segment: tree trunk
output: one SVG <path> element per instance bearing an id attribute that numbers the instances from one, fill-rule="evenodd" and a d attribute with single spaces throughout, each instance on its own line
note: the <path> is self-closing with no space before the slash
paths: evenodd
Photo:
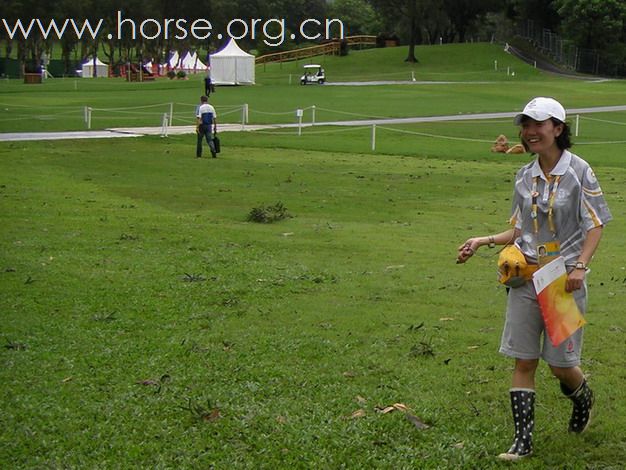
<path id="1" fill-rule="evenodd" d="M 459 43 L 463 43 L 465 42 L 466 34 L 466 28 L 464 27 L 459 27 L 458 29 L 458 33 Z"/>
<path id="2" fill-rule="evenodd" d="M 13 42 L 11 39 L 7 39 L 5 43 L 5 55 L 6 59 L 9 59 L 13 48 Z"/>
<path id="3" fill-rule="evenodd" d="M 409 45 L 407 59 L 406 57 L 405 62 L 413 63 L 417 63 L 419 62 L 415 55 L 415 47 L 417 40 L 417 9 L 416 0 L 409 0 L 409 10 L 408 8 L 410 29 L 409 34 Z"/>
<path id="4" fill-rule="evenodd" d="M 26 45 L 26 40 L 22 39 L 18 39 L 18 45 L 17 52 L 18 58 L 20 65 L 20 69 L 21 77 L 23 77 L 25 72 L 26 62 L 27 51 L 26 50 L 27 46 Z"/>

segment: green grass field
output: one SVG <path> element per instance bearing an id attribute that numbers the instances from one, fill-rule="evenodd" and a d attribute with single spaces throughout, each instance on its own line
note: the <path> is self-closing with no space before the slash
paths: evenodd
<path id="1" fill-rule="evenodd" d="M 546 75 L 506 54 L 500 46 L 487 44 L 452 44 L 444 46 L 418 47 L 417 52 L 420 63 L 414 66 L 402 62 L 407 48 L 397 48 L 354 51 L 346 57 L 313 58 L 323 64 L 331 81 L 411 80 L 412 72 L 417 80 L 455 82 L 451 84 L 399 85 L 354 87 L 312 86 L 301 87 L 298 82 L 304 62 L 261 65 L 256 68 L 256 86 L 240 87 L 219 87 L 210 100 L 217 108 L 221 122 L 241 123 L 241 106 L 248 103 L 250 124 L 296 122 L 295 109 L 317 106 L 316 121 L 329 121 L 376 117 L 401 117 L 515 111 L 534 95 L 557 96 L 570 108 L 623 104 L 626 91 L 626 81 L 585 82 Z M 64 130 L 85 130 L 84 107 L 94 108 L 92 115 L 92 129 L 134 126 L 161 126 L 163 114 L 170 112 L 170 103 L 174 104 L 174 125 L 192 124 L 194 108 L 204 90 L 200 74 L 186 80 L 159 79 L 154 82 L 129 83 L 119 79 L 49 79 L 42 85 L 26 85 L 17 80 L 0 80 L 0 132 Z M 507 68 L 516 72 L 515 76 L 507 75 Z M 494 61 L 498 61 L 498 70 L 494 70 Z"/>
<path id="2" fill-rule="evenodd" d="M 494 456 L 508 448 L 512 434 L 508 395 L 511 361 L 497 354 L 506 293 L 495 281 L 495 252 L 483 248 L 469 265 L 455 266 L 456 246 L 470 236 L 505 229 L 515 171 L 531 157 L 490 154 L 488 142 L 502 132 L 515 141 L 515 128 L 507 121 L 399 126 L 378 130 L 376 152 L 370 152 L 370 130 L 305 129 L 304 134 L 222 133 L 224 151 L 218 159 L 193 159 L 194 137 L 0 143 L 0 425 L 0 460 L 12 468 L 502 468 Z M 534 456 L 518 468 L 618 469 L 626 452 L 622 357 L 626 264 L 623 144 L 597 143 L 623 140 L 624 113 L 609 113 L 581 121 L 582 134 L 573 150 L 592 162 L 614 215 L 593 263 L 583 366 L 597 395 L 597 415 L 589 432 L 575 438 L 566 432 L 570 408 L 544 364 L 539 370 Z M 519 108 L 536 90 L 560 90 L 577 105 L 618 104 L 621 82 L 588 83 L 528 77 L 513 87 L 481 92 L 466 83 L 454 103 L 447 94 L 431 96 L 430 107 L 416 99 L 414 87 L 375 87 L 377 104 L 392 113 L 391 98 L 405 89 L 417 114 L 439 114 L 440 109 L 508 111 Z M 372 88 L 292 87 L 269 84 L 257 87 L 219 89 L 214 99 L 224 106 L 248 99 L 253 91 L 268 103 L 283 100 L 286 108 L 301 92 L 317 100 L 322 92 L 331 105 L 343 98 L 355 113 L 369 101 Z M 251 209 L 283 202 L 291 217 L 271 225 L 245 221 Z M 92 82 L 102 100 L 108 89 L 110 107 L 147 97 L 140 87 L 128 94 L 104 81 Z M 384 414 L 377 410 L 400 402 L 430 428 L 420 429 L 399 410 Z M 71 90 L 53 90 L 45 85 L 37 91 L 45 102 L 66 102 Z M 179 86 L 192 99 L 199 84 L 166 82 L 153 86 Z M 408 101 L 398 113 L 413 115 Z M 2 99 L 29 100 L 7 92 Z M 448 140 L 434 135 L 476 140 Z"/>

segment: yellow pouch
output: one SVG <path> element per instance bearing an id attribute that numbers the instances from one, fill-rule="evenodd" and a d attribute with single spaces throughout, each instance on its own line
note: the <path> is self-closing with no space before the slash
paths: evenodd
<path id="1" fill-rule="evenodd" d="M 524 256 L 517 246 L 513 245 L 508 245 L 499 254 L 498 264 L 499 282 L 509 287 L 515 288 L 521 286 L 531 279 L 533 274 L 538 268 L 536 265 L 529 265 Z"/>

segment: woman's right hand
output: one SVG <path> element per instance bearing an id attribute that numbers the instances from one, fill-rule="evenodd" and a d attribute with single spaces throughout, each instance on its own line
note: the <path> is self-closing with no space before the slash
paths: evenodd
<path id="1" fill-rule="evenodd" d="M 476 251 L 481 245 L 480 238 L 476 237 L 477 238 L 471 238 L 458 247 L 457 261 L 456 259 L 457 264 L 461 264 L 466 262 L 469 258 L 473 256 Z"/>

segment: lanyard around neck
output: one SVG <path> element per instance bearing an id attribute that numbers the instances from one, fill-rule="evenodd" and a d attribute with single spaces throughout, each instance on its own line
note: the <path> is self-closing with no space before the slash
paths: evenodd
<path id="1" fill-rule="evenodd" d="M 550 193 L 548 205 L 548 221 L 549 229 L 552 233 L 555 238 L 556 236 L 556 228 L 554 222 L 553 210 L 555 197 L 558 187 L 560 179 L 560 175 L 555 175 L 552 190 Z M 537 201 L 539 194 L 537 190 L 538 181 L 538 177 L 533 177 L 533 184 L 531 193 L 532 201 L 532 205 L 531 216 L 533 220 L 533 227 L 535 235 L 539 233 L 538 216 L 538 208 Z M 549 180 L 546 184 L 550 184 Z"/>

